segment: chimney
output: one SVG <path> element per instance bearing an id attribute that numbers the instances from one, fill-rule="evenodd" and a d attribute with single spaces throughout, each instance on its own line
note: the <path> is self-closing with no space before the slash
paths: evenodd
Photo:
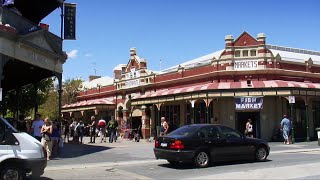
<path id="1" fill-rule="evenodd" d="M 96 79 L 101 78 L 101 76 L 91 75 L 89 77 L 89 82 Z"/>
<path id="2" fill-rule="evenodd" d="M 257 40 L 259 45 L 265 45 L 266 44 L 265 39 L 266 41 L 266 35 L 263 33 L 259 33 L 257 36 Z"/>
<path id="3" fill-rule="evenodd" d="M 234 42 L 234 40 L 233 35 L 229 35 L 225 36 L 225 46 L 228 47 L 232 47 Z"/>
<path id="4" fill-rule="evenodd" d="M 232 35 L 227 35 L 225 38 L 225 47 L 226 45 L 224 55 L 224 57 L 222 58 L 227 59 L 234 58 L 234 46 L 233 48 L 234 44 L 234 39 Z"/>

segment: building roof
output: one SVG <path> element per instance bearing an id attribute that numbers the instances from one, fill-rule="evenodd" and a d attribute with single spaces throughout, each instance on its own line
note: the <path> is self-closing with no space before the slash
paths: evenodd
<path id="1" fill-rule="evenodd" d="M 198 58 L 187 61 L 178 65 L 176 65 L 174 66 L 161 71 L 160 73 L 166 73 L 176 71 L 179 67 L 179 66 L 187 69 L 190 68 L 211 64 L 213 59 L 219 59 L 219 58 L 221 54 L 224 50 L 225 49 L 221 50 L 205 55 Z"/>
<path id="2" fill-rule="evenodd" d="M 106 76 L 103 77 L 99 78 L 98 78 L 91 81 L 86 81 L 82 83 L 83 89 L 90 89 L 95 88 L 99 86 L 103 86 L 112 85 L 114 81 L 114 79 L 110 77 Z"/>
<path id="3" fill-rule="evenodd" d="M 15 0 L 14 3 L 15 6 L 23 16 L 36 24 L 37 24 L 44 18 L 52 12 L 57 8 L 60 7 L 60 4 L 58 0 L 27 0 L 29 1 L 23 0 Z M 61 0 L 62 3 L 65 0 Z"/>
<path id="4" fill-rule="evenodd" d="M 284 60 L 295 62 L 299 62 L 303 63 L 311 58 L 312 59 L 314 63 L 320 64 L 320 52 L 307 50 L 295 48 L 286 47 L 273 45 L 267 45 L 267 46 L 274 56 L 276 56 L 279 54 L 283 61 Z"/>

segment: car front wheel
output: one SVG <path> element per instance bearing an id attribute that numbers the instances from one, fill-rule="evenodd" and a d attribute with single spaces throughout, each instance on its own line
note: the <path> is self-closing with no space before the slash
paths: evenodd
<path id="1" fill-rule="evenodd" d="M 202 168 L 207 167 L 209 166 L 210 158 L 207 152 L 202 151 L 198 153 L 197 153 L 194 159 L 194 165 L 197 167 Z"/>
<path id="2" fill-rule="evenodd" d="M 25 179 L 26 174 L 21 168 L 14 166 L 7 166 L 2 169 L 0 173 L 1 173 L 1 177 L 0 179 L 7 180 L 21 180 Z"/>
<path id="3" fill-rule="evenodd" d="M 265 147 L 261 146 L 259 146 L 256 151 L 256 156 L 255 154 L 256 158 L 256 161 L 260 162 L 265 161 L 266 161 L 267 157 L 267 149 Z"/>

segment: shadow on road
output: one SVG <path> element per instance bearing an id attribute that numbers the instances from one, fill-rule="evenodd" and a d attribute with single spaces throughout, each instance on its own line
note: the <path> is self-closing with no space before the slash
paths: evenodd
<path id="1" fill-rule="evenodd" d="M 167 168 L 172 168 L 178 170 L 194 169 L 198 168 L 191 163 L 180 163 L 176 165 L 173 165 L 169 163 L 165 163 L 167 164 L 159 164 L 158 166 L 164 167 Z M 267 160 L 264 162 L 260 162 L 244 161 L 239 161 L 223 162 L 219 162 L 211 164 L 209 167 L 211 167 L 226 166 L 231 165 L 246 164 L 263 163 L 269 162 L 273 160 Z"/>
<path id="2" fill-rule="evenodd" d="M 82 156 L 99 152 L 107 150 L 112 149 L 111 147 L 99 146 L 95 145 L 81 144 L 77 144 L 65 143 L 63 149 L 62 147 L 59 153 L 56 157 L 57 158 L 72 158 Z M 52 160 L 54 160 L 53 158 Z"/>

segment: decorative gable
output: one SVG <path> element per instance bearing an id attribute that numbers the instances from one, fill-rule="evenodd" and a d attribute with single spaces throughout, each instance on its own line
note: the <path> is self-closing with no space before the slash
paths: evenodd
<path id="1" fill-rule="evenodd" d="M 243 32 L 234 42 L 234 46 L 254 46 L 259 45 L 257 40 L 251 36 L 251 35 L 246 32 Z"/>
<path id="2" fill-rule="evenodd" d="M 44 50 L 46 50 L 54 54 L 61 54 L 63 53 L 61 47 L 60 40 L 62 41 L 59 37 L 56 36 L 52 37 L 52 35 L 46 30 L 39 30 L 20 37 L 20 41 L 34 48 L 38 48 Z"/>

